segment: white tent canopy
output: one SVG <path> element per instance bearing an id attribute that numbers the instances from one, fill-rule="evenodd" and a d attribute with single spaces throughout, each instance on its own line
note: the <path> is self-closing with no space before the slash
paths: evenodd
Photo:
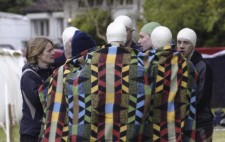
<path id="1" fill-rule="evenodd" d="M 3 102 L 4 103 L 0 103 L 0 127 L 4 127 L 4 126 L 6 122 L 7 115 L 6 117 L 7 111 L 6 113 L 7 108 L 6 108 L 10 103 L 11 107 L 11 116 L 13 125 L 15 124 L 19 124 L 20 121 L 22 116 L 22 96 L 20 90 L 20 80 L 22 73 L 22 68 L 24 64 L 24 59 L 22 55 L 21 51 L 6 49 L 1 49 L 0 47 L 0 79 L 1 79 L 0 83 L 0 87 L 1 93 L 0 92 L 1 98 L 1 102 Z"/>

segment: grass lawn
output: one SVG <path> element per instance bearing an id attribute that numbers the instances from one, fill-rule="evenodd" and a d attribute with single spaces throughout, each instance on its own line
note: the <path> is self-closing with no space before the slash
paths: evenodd
<path id="1" fill-rule="evenodd" d="M 213 142 L 224 142 L 225 140 L 225 127 L 224 130 L 220 128 L 216 128 L 214 131 L 213 136 Z M 13 140 L 10 142 L 19 142 L 19 127 L 17 126 L 13 128 L 13 134 L 14 132 Z M 0 129 L 0 142 L 6 142 L 6 136 L 3 130 L 4 129 Z"/>
<path id="2" fill-rule="evenodd" d="M 214 130 L 213 135 L 213 140 L 211 141 L 216 142 L 224 142 L 225 140 L 225 128 L 222 129 L 224 130 L 219 129 L 221 130 L 216 129 Z"/>
<path id="3" fill-rule="evenodd" d="M 19 126 L 14 126 L 13 129 L 13 136 L 11 136 L 11 142 L 20 142 L 19 139 Z M 6 135 L 3 129 L 1 127 L 0 129 L 0 142 L 6 142 Z"/>
<path id="4" fill-rule="evenodd" d="M 213 114 L 214 114 L 217 109 L 218 108 L 213 108 L 211 109 Z M 225 114 L 225 108 L 222 108 L 222 110 Z"/>

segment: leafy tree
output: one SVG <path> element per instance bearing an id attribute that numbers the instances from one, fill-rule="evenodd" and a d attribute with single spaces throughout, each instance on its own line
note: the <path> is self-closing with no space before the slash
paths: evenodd
<path id="1" fill-rule="evenodd" d="M 23 12 L 23 8 L 27 6 L 33 2 L 34 1 L 36 0 L 0 0 L 0 10 L 4 12 L 9 12 L 13 13 L 22 14 Z"/>
<path id="2" fill-rule="evenodd" d="M 147 21 L 156 21 L 163 25 L 165 25 L 170 28 L 173 34 L 175 40 L 177 35 L 178 31 L 185 27 L 189 27 L 196 31 L 198 38 L 197 46 L 224 46 L 225 42 L 222 38 L 225 34 L 225 24 L 223 21 L 225 14 L 225 9 L 223 8 L 225 4 L 222 0 L 194 0 L 182 1 L 172 0 L 168 1 L 160 0 L 145 0 L 144 5 L 144 16 Z"/>
<path id="3" fill-rule="evenodd" d="M 224 46 L 225 44 L 224 35 L 225 37 L 225 25 L 224 21 L 225 15 L 225 11 L 224 7 L 225 5 L 224 0 L 208 0 L 207 3 L 206 8 L 205 6 L 207 13 L 205 17 L 205 21 L 203 26 L 205 26 L 205 30 L 207 33 L 207 37 L 206 43 L 207 45 L 216 46 Z"/>
<path id="4" fill-rule="evenodd" d="M 75 20 L 71 22 L 73 23 L 71 24 L 77 27 L 83 31 L 84 31 L 90 34 L 96 41 L 98 46 L 106 43 L 106 29 L 110 22 L 112 21 L 111 16 L 111 9 L 112 8 L 108 7 L 104 9 L 93 8 L 90 4 L 90 1 L 86 0 L 84 0 L 84 2 L 86 10 L 85 14 L 80 15 L 75 17 Z"/>
<path id="5" fill-rule="evenodd" d="M 108 11 L 105 11 L 97 9 L 92 9 L 90 10 L 91 14 L 89 13 L 84 13 L 86 14 L 76 16 L 75 20 L 74 21 L 73 20 L 71 24 L 78 28 L 82 31 L 89 33 L 96 41 L 97 45 L 102 45 L 106 43 L 106 36 L 105 38 L 106 33 L 106 29 L 111 20 L 111 18 L 107 12 Z"/>

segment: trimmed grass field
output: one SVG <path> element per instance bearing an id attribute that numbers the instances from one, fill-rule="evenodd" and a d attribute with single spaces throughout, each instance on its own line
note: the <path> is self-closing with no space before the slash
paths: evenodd
<path id="1" fill-rule="evenodd" d="M 213 140 L 211 141 L 216 142 L 224 142 L 225 140 L 225 128 L 224 126 L 221 130 L 221 128 L 217 129 L 218 128 L 214 129 L 213 136 Z"/>
<path id="2" fill-rule="evenodd" d="M 14 126 L 13 129 L 13 136 L 11 136 L 11 142 L 20 142 L 20 141 L 19 137 L 20 139 L 19 132 L 19 126 Z M 0 129 L 0 142 L 6 142 L 6 135 L 3 129 L 1 127 Z"/>

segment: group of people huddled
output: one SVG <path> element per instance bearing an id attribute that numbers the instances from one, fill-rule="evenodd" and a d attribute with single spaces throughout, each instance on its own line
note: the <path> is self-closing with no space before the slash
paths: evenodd
<path id="1" fill-rule="evenodd" d="M 132 19 L 126 15 L 121 15 L 108 25 L 106 32 L 107 43 L 104 45 L 97 45 L 94 39 L 89 35 L 74 27 L 69 27 L 65 29 L 62 35 L 62 39 L 64 47 L 64 54 L 54 60 L 54 53 L 52 41 L 44 37 L 37 37 L 29 42 L 27 50 L 27 63 L 23 68 L 23 74 L 21 80 L 21 90 L 23 98 L 23 116 L 20 127 L 20 138 L 21 142 L 37 141 L 50 142 L 62 142 L 66 141 L 75 142 L 112 142 L 116 141 L 125 142 L 172 142 L 177 141 L 190 142 L 194 141 L 199 142 L 211 142 L 213 131 L 213 115 L 211 111 L 210 103 L 212 91 L 212 72 L 209 65 L 195 49 L 197 38 L 195 31 L 189 28 L 181 29 L 177 35 L 176 42 L 174 44 L 172 33 L 169 28 L 156 22 L 151 22 L 144 25 L 141 29 L 139 35 L 139 39 L 137 43 L 132 40 L 133 26 Z"/>

